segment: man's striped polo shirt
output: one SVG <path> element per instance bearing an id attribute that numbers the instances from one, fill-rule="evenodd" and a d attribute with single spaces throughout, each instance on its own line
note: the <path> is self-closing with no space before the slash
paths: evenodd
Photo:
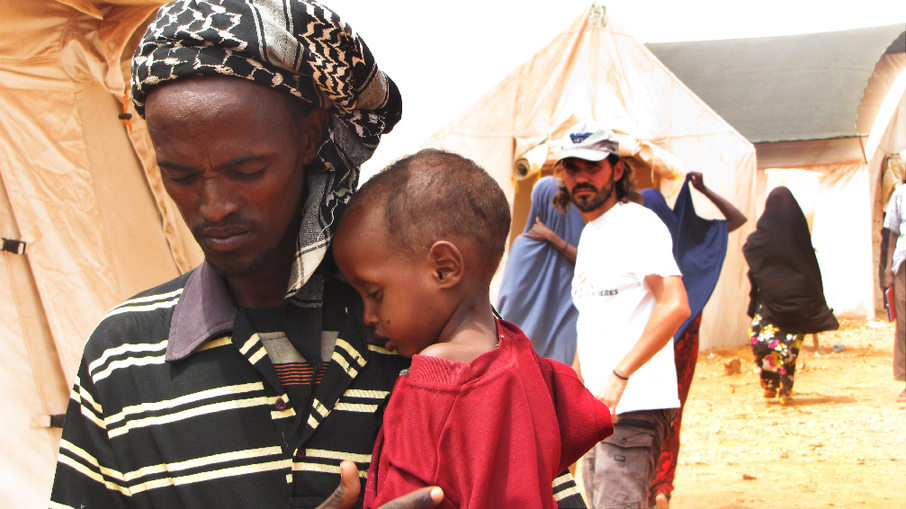
<path id="1" fill-rule="evenodd" d="M 385 401 L 400 371 L 408 367 L 409 361 L 365 340 L 369 333 L 361 323 L 361 301 L 349 286 L 334 279 L 324 283 L 323 305 L 316 314 L 296 309 L 301 330 L 322 344 L 335 344 L 325 355 L 329 361 L 313 391 L 301 394 L 283 386 L 262 337 L 240 320 L 225 284 L 206 263 L 194 271 L 134 297 L 107 313 L 86 344 L 66 417 L 50 508 L 309 508 L 322 503 L 339 483 L 339 462 L 346 459 L 355 461 L 364 484 Z M 554 490 L 561 507 L 585 507 L 568 473 L 555 481 Z"/>

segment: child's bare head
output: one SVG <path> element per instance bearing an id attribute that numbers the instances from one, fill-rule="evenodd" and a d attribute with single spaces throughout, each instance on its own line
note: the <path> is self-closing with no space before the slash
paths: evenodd
<path id="1" fill-rule="evenodd" d="M 490 281 L 498 267 L 504 251 L 510 228 L 510 207 L 501 188 L 489 174 L 472 160 L 453 153 L 435 149 L 426 149 L 395 162 L 367 181 L 355 195 L 345 215 L 354 215 L 366 210 L 368 214 L 382 214 L 388 232 L 399 248 L 409 256 L 424 254 L 436 241 L 445 240 L 456 244 L 466 257 L 478 263 L 477 270 L 473 275 Z"/>
<path id="2" fill-rule="evenodd" d="M 334 242 L 334 259 L 348 281 L 363 298 L 363 319 L 366 325 L 375 327 L 375 336 L 387 339 L 387 347 L 411 356 L 438 342 L 449 341 L 453 316 L 466 317 L 468 309 L 489 309 L 488 287 L 502 257 L 510 223 L 509 205 L 501 189 L 487 173 L 470 160 L 451 153 L 435 150 L 425 150 L 394 163 L 364 184 L 352 200 L 339 224 Z"/>

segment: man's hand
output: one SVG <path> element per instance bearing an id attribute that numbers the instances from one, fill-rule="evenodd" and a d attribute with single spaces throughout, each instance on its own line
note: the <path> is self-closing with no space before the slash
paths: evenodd
<path id="1" fill-rule="evenodd" d="M 628 382 L 619 378 L 612 373 L 608 378 L 602 391 L 596 396 L 598 400 L 605 404 L 611 412 L 613 423 L 617 423 L 618 419 L 616 408 L 622 396 Z"/>
<path id="2" fill-rule="evenodd" d="M 316 509 L 350 509 L 357 500 L 361 487 L 357 468 L 353 462 L 348 460 L 340 462 L 341 480 L 340 484 L 329 498 Z M 425 509 L 437 506 L 444 498 L 442 489 L 434 486 L 420 489 L 382 505 L 379 509 Z"/>
<path id="3" fill-rule="evenodd" d="M 885 269 L 884 275 L 884 279 L 883 284 L 884 288 L 889 288 L 893 285 L 895 277 L 894 273 L 890 267 Z"/>

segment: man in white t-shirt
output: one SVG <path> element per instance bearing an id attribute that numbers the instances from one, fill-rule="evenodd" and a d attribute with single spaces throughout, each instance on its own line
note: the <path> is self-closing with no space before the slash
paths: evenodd
<path id="1" fill-rule="evenodd" d="M 574 126 L 564 139 L 562 152 L 555 166 L 564 185 L 554 202 L 561 207 L 576 206 L 589 221 L 580 238 L 572 289 L 573 301 L 579 312 L 577 353 L 574 367 L 589 388 L 612 412 L 616 430 L 613 436 L 595 446 L 581 461 L 587 501 L 595 508 L 648 508 L 648 486 L 653 478 L 664 435 L 679 405 L 671 337 L 690 313 L 680 271 L 673 257 L 671 236 L 665 225 L 654 213 L 640 205 L 629 165 L 620 158 L 616 139 L 612 132 L 599 124 L 590 122 Z"/>

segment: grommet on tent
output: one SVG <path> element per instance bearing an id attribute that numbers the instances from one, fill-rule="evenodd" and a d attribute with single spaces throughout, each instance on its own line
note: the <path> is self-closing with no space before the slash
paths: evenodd
<path id="1" fill-rule="evenodd" d="M 133 132 L 132 131 L 132 122 L 133 116 L 129 109 L 132 102 L 131 97 L 131 90 L 127 86 L 127 90 L 123 97 L 122 102 L 122 113 L 118 115 L 118 119 L 126 126 L 129 133 Z"/>
<path id="2" fill-rule="evenodd" d="M 19 240 L 3 238 L 0 238 L 2 241 L 2 250 L 15 254 L 25 254 L 26 248 L 26 242 Z"/>

